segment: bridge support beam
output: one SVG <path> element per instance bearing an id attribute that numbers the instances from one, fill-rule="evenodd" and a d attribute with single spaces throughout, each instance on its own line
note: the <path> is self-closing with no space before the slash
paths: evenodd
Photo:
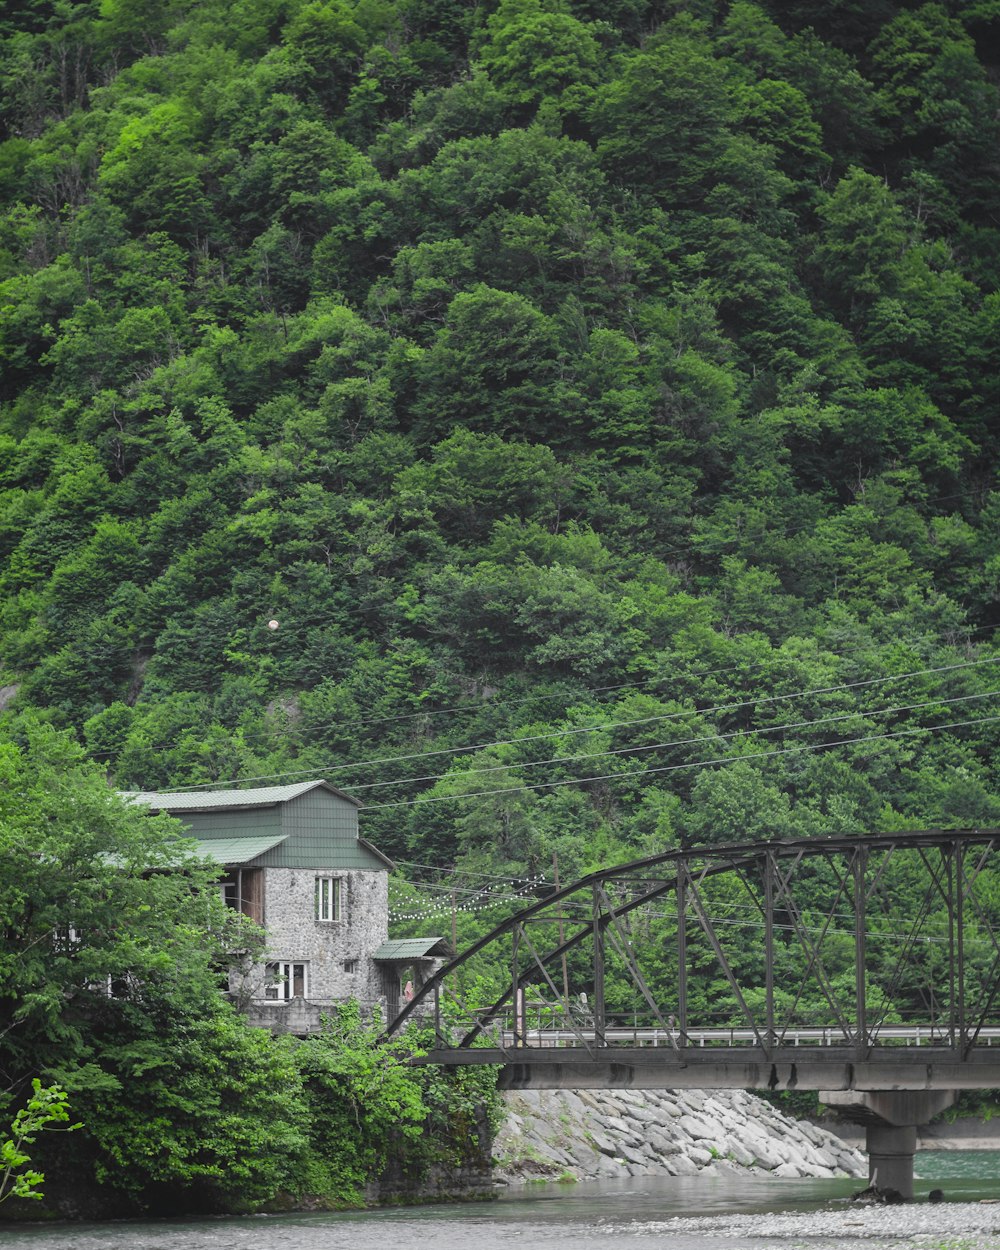
<path id="1" fill-rule="evenodd" d="M 827 1105 L 836 1108 L 846 1118 L 866 1127 L 866 1147 L 869 1159 L 869 1179 L 881 1189 L 896 1189 L 906 1201 L 913 1199 L 913 1161 L 916 1148 L 916 1130 L 953 1103 L 958 1096 L 955 1090 L 880 1090 L 872 1091 L 845 1090 L 819 1092 L 819 1099 Z"/>

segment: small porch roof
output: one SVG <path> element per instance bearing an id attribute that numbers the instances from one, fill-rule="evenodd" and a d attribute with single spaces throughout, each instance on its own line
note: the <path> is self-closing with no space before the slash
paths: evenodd
<path id="1" fill-rule="evenodd" d="M 373 954 L 373 960 L 381 963 L 407 965 L 417 960 L 445 956 L 451 954 L 450 945 L 444 937 L 431 937 L 390 940 L 381 944 Z"/>

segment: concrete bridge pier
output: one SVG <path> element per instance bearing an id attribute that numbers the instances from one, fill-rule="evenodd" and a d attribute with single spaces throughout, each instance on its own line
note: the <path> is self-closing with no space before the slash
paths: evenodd
<path id="1" fill-rule="evenodd" d="M 866 1148 L 869 1160 L 869 1180 L 880 1188 L 897 1190 L 906 1200 L 913 1200 L 913 1162 L 916 1146 L 916 1125 L 899 1126 L 883 1123 L 871 1123 L 866 1126 Z"/>
<path id="2" fill-rule="evenodd" d="M 905 1090 L 871 1091 L 845 1090 L 819 1092 L 821 1102 L 836 1109 L 849 1120 L 864 1125 L 866 1130 L 866 1147 L 869 1159 L 869 1180 L 881 1189 L 895 1189 L 908 1201 L 913 1199 L 913 1160 L 916 1148 L 916 1129 L 927 1124 L 936 1115 L 955 1102 L 958 1090 Z"/>

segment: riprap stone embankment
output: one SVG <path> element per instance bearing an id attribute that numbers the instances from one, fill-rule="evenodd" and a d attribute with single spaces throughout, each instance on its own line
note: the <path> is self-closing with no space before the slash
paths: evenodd
<path id="1" fill-rule="evenodd" d="M 508 1117 L 493 1146 L 497 1178 L 512 1183 L 534 1179 L 594 1179 L 657 1175 L 689 1175 L 720 1164 L 787 1177 L 867 1176 L 866 1156 L 819 1126 L 794 1120 L 761 1099 L 742 1091 L 555 1090 L 508 1093 Z"/>

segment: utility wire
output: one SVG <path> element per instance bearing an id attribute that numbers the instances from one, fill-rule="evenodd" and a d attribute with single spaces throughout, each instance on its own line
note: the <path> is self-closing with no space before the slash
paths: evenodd
<path id="1" fill-rule="evenodd" d="M 522 882 L 527 879 L 510 873 L 503 874 L 469 870 L 456 867 L 444 868 L 439 864 L 434 865 L 394 859 L 394 864 L 401 868 L 412 868 L 426 870 L 439 874 L 447 874 L 447 881 L 457 876 L 487 882 L 501 882 L 509 889 L 516 883 Z M 418 884 L 411 879 L 409 884 Z M 473 888 L 485 889 L 487 886 Z M 390 875 L 390 881 L 394 880 Z"/>
<path id="2" fill-rule="evenodd" d="M 345 722 L 331 721 L 314 724 L 311 728 L 321 728 L 336 724 L 348 728 L 366 724 L 393 723 L 421 717 L 456 714 L 484 708 L 483 702 L 440 709 L 431 709 L 382 717 L 360 718 Z M 769 537 L 788 537 L 816 526 L 822 522 L 837 520 L 843 513 L 843 509 L 835 513 L 827 514 L 809 522 L 791 523 L 780 528 L 765 531 Z M 975 498 L 983 492 L 964 490 L 919 501 L 921 507 L 928 508 L 939 503 L 961 498 Z M 590 694 L 625 689 L 638 689 L 669 679 L 651 678 L 646 681 L 590 688 Z M 689 542 L 686 546 L 663 550 L 657 554 L 662 557 L 686 552 L 703 559 L 712 554 Z M 338 617 L 369 619 L 374 609 L 344 607 L 338 611 Z M 527 697 L 523 700 L 508 700 L 498 706 L 505 707 L 514 706 L 537 699 L 548 700 L 566 697 L 558 694 Z M 234 597 L 238 608 L 258 605 L 258 596 L 244 597 L 236 590 Z M 714 675 L 730 671 L 740 666 L 735 665 L 728 668 L 685 674 L 689 677 Z M 91 753 L 93 758 L 113 757 L 116 752 L 109 750 Z M 975 633 L 996 627 L 990 625 L 967 628 L 966 633 Z M 746 539 L 735 538 L 721 541 L 721 545 L 733 545 Z M 580 688 L 580 694 L 588 694 L 587 688 Z M 293 774 L 275 774 L 272 776 L 285 776 Z M 323 624 L 321 620 L 309 624 Z M 855 501 L 846 507 L 857 505 Z M 207 685 L 200 688 L 207 690 Z"/>
<path id="3" fill-rule="evenodd" d="M 684 680 L 721 675 L 738 671 L 746 667 L 745 663 L 737 662 L 720 668 L 690 671 L 623 683 L 594 687 L 579 687 L 568 693 L 541 694 L 496 702 L 485 700 L 477 703 L 456 705 L 450 708 L 421 710 L 416 712 L 386 716 L 359 718 L 348 721 L 337 720 L 310 722 L 308 728 L 312 730 L 338 726 L 346 729 L 370 724 L 389 723 L 439 715 L 448 715 L 491 708 L 502 710 L 530 703 L 561 700 L 618 691 L 643 691 L 650 686 L 662 685 L 680 678 Z M 826 651 L 821 654 L 844 659 L 861 651 L 870 651 L 870 644 L 861 644 L 841 651 Z M 996 625 L 963 627 L 963 632 L 970 635 L 987 630 L 996 630 Z M 926 635 L 899 638 L 893 641 L 913 644 L 926 640 Z M 757 668 L 763 667 L 763 662 L 756 661 Z"/>
<path id="4" fill-rule="evenodd" d="M 495 702 L 491 699 L 439 709 L 422 709 L 416 712 L 374 717 L 356 718 L 350 721 L 338 720 L 308 722 L 309 732 L 335 725 L 345 729 L 374 724 L 388 724 L 441 715 L 456 715 L 460 713 L 490 709 L 502 712 L 525 704 L 582 698 L 607 692 L 626 691 L 643 692 L 647 687 L 662 685 L 675 681 L 722 675 L 743 670 L 749 666 L 764 667 L 764 662 L 751 660 L 706 670 L 688 670 L 638 681 L 595 687 L 578 687 L 561 693 L 539 694 Z M 823 650 L 822 658 L 844 659 L 859 652 L 870 652 L 871 642 L 837 651 Z M 923 634 L 899 637 L 892 642 L 913 645 L 931 640 L 941 641 L 940 636 Z M 962 626 L 962 632 L 967 636 L 998 628 L 993 624 L 976 626 Z M 93 759 L 109 758 L 121 754 L 120 748 L 89 752 Z M 163 750 L 173 743 L 161 743 L 151 749 Z M 282 773 L 265 776 L 286 776 L 295 774 Z M 780 650 L 771 654 L 780 659 Z M 955 645 L 952 641 L 943 645 Z"/>
<path id="5" fill-rule="evenodd" d="M 909 705 L 898 705 L 866 711 L 854 710 L 832 716 L 771 726 L 757 727 L 721 733 L 715 733 L 658 743 L 624 747 L 534 761 L 513 761 L 509 763 L 462 769 L 458 772 L 353 785 L 352 792 L 427 782 L 435 782 L 450 777 L 528 769 L 554 764 L 663 750 L 686 745 L 716 742 L 740 737 L 774 733 L 803 728 L 812 728 L 848 720 L 873 718 L 898 713 L 971 701 L 1000 695 L 1000 689 L 949 698 L 937 698 Z"/>
<path id="6" fill-rule="evenodd" d="M 764 752 L 750 752 L 707 760 L 618 773 L 543 782 L 463 794 L 435 796 L 366 806 L 365 811 L 381 810 L 479 798 L 492 798 L 502 795 L 610 780 L 641 779 L 652 775 L 719 765 L 727 765 L 746 760 L 770 758 L 869 742 L 890 740 L 902 737 L 1000 721 L 999 715 L 931 726 L 918 727 L 877 735 L 869 735 L 826 743 L 810 744 Z"/>
<path id="7" fill-rule="evenodd" d="M 251 782 L 280 780 L 287 778 L 344 771 L 366 767 L 383 766 L 448 755 L 454 756 L 501 746 L 517 745 L 602 731 L 658 723 L 685 717 L 700 716 L 783 702 L 793 699 L 864 688 L 889 682 L 979 667 L 1000 662 L 1000 655 L 985 658 L 828 686 L 801 690 L 702 708 L 693 708 L 656 716 L 624 721 L 616 721 L 470 745 L 331 765 L 319 765 L 306 769 L 241 778 L 221 787 L 218 783 L 201 783 L 164 790 L 160 793 L 175 793 L 211 789 L 231 789 Z"/>

